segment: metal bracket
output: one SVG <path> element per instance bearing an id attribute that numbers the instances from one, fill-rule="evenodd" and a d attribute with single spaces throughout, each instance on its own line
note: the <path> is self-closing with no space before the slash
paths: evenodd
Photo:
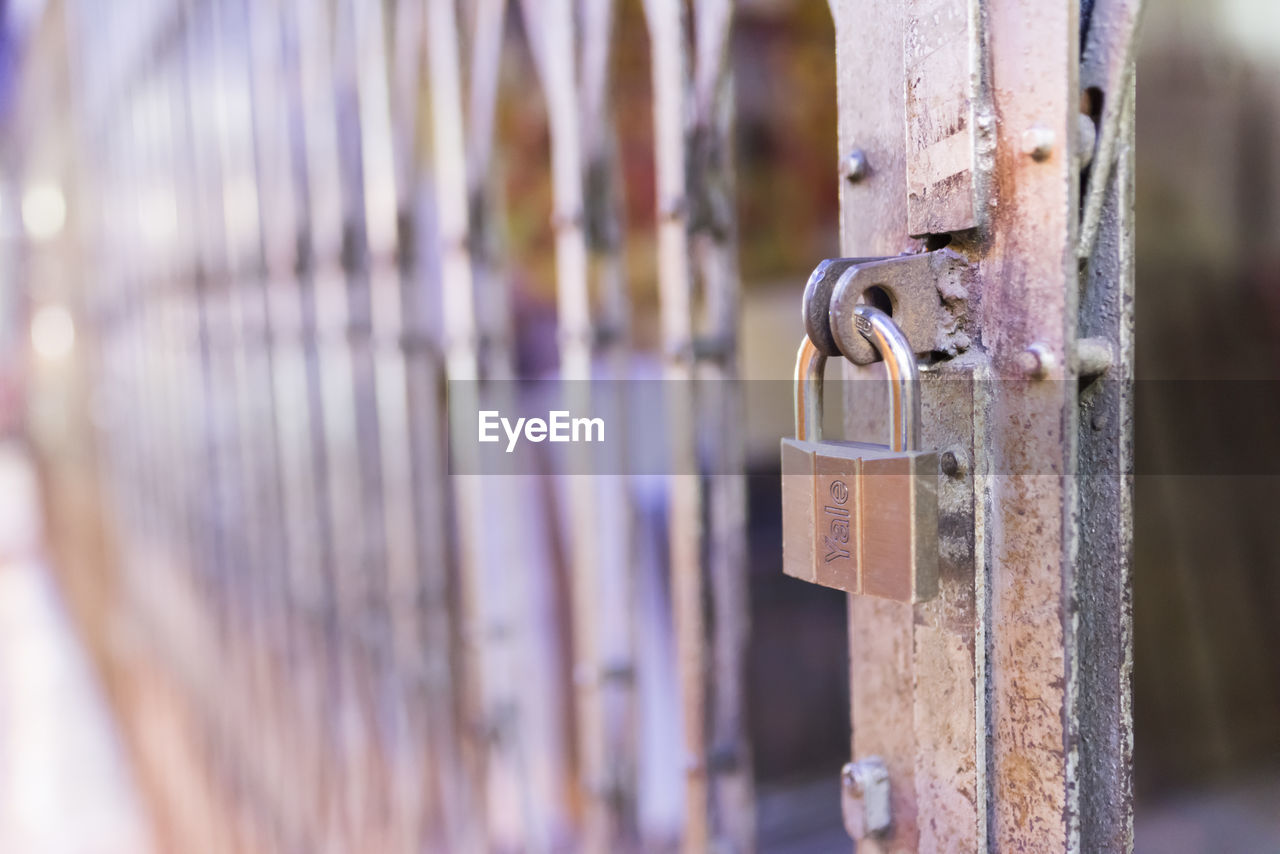
<path id="1" fill-rule="evenodd" d="M 947 248 L 919 254 L 879 258 L 828 259 L 817 266 L 806 287 L 804 309 L 806 331 L 818 350 L 831 357 L 842 356 L 862 366 L 880 360 L 876 351 L 853 326 L 855 304 L 871 303 L 890 314 L 917 355 L 938 351 L 954 352 L 967 346 L 968 339 L 957 331 L 958 319 L 952 305 L 966 296 L 964 276 L 967 266 L 963 257 Z"/>
<path id="2" fill-rule="evenodd" d="M 859 840 L 884 833 L 890 828 L 892 819 L 889 775 L 886 765 L 880 757 L 873 756 L 845 764 L 842 769 L 842 815 L 845 828 L 852 839 Z"/>

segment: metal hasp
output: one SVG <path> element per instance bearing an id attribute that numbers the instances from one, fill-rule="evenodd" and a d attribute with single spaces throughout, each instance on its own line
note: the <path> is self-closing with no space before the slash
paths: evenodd
<path id="1" fill-rule="evenodd" d="M 953 355 L 970 343 L 961 329 L 965 306 L 967 265 L 964 257 L 946 248 L 917 254 L 880 258 L 843 258 L 823 260 L 808 279 L 804 299 L 804 319 L 807 335 L 826 356 L 843 356 L 859 366 L 877 362 L 881 355 L 866 337 L 856 332 L 852 319 L 856 306 L 869 303 L 885 310 L 905 337 L 911 352 L 923 356 L 937 351 Z"/>

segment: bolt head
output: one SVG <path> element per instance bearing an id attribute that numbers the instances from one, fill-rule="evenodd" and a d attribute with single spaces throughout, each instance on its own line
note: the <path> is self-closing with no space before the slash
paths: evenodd
<path id="1" fill-rule="evenodd" d="M 865 152 L 859 148 L 855 148 L 843 158 L 840 165 L 842 176 L 850 183 L 857 183 L 865 179 L 869 173 L 869 164 Z"/>
<path id="2" fill-rule="evenodd" d="M 1047 160 L 1052 153 L 1055 142 L 1054 132 L 1048 128 L 1038 125 L 1026 131 L 1023 136 L 1023 151 L 1039 163 Z"/>
<path id="3" fill-rule="evenodd" d="M 1046 345 L 1037 343 L 1029 347 L 1018 356 L 1017 364 L 1021 372 L 1032 379 L 1045 379 L 1053 370 L 1056 363 L 1055 357 Z"/>
<path id="4" fill-rule="evenodd" d="M 964 476 L 968 470 L 967 461 L 962 451 L 952 450 L 946 450 L 939 456 L 940 470 L 948 477 L 957 478 Z"/>

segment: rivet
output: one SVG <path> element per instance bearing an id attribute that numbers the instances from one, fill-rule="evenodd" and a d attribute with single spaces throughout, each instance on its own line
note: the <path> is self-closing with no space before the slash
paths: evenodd
<path id="1" fill-rule="evenodd" d="M 841 173 L 846 180 L 851 183 L 858 183 L 869 175 L 869 164 L 865 152 L 859 148 L 855 148 L 841 160 Z"/>
<path id="2" fill-rule="evenodd" d="M 940 470 L 949 477 L 956 478 L 963 477 L 968 471 L 967 459 L 963 451 L 950 449 L 943 452 L 939 458 Z"/>
<path id="3" fill-rule="evenodd" d="M 1052 152 L 1055 142 L 1055 135 L 1053 131 L 1043 126 L 1037 125 L 1026 131 L 1023 135 L 1023 151 L 1038 162 L 1043 162 L 1048 159 Z"/>
<path id="4" fill-rule="evenodd" d="M 1056 361 L 1051 351 L 1043 344 L 1037 343 L 1032 345 L 1019 355 L 1017 360 L 1018 366 L 1022 373 L 1033 379 L 1043 379 L 1051 373 L 1055 366 Z"/>

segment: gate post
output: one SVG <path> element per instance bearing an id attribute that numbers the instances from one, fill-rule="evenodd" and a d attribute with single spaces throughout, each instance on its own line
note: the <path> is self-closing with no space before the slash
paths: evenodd
<path id="1" fill-rule="evenodd" d="M 851 596 L 849 608 L 852 757 L 881 756 L 889 772 L 893 821 L 889 832 L 860 841 L 859 852 L 1019 850 L 1114 851 L 1131 849 L 1130 596 L 1132 241 L 1131 74 L 1112 75 L 1117 91 L 1100 94 L 1124 105 L 1089 117 L 1119 123 L 1111 163 L 1086 165 L 1095 141 L 1081 115 L 1079 6 L 1074 2 L 944 0 L 933 4 L 833 0 L 837 46 L 840 157 L 860 164 L 841 178 L 841 253 L 848 257 L 888 256 L 946 245 L 969 263 L 964 292 L 945 294 L 946 309 L 961 334 L 952 350 L 926 357 L 922 379 L 925 445 L 939 450 L 940 594 L 915 606 Z M 1105 184 L 1098 247 L 1078 264 L 1082 169 Z M 846 391 L 846 436 L 880 440 L 871 382 Z M 877 369 L 845 365 L 848 380 L 878 376 Z"/>

